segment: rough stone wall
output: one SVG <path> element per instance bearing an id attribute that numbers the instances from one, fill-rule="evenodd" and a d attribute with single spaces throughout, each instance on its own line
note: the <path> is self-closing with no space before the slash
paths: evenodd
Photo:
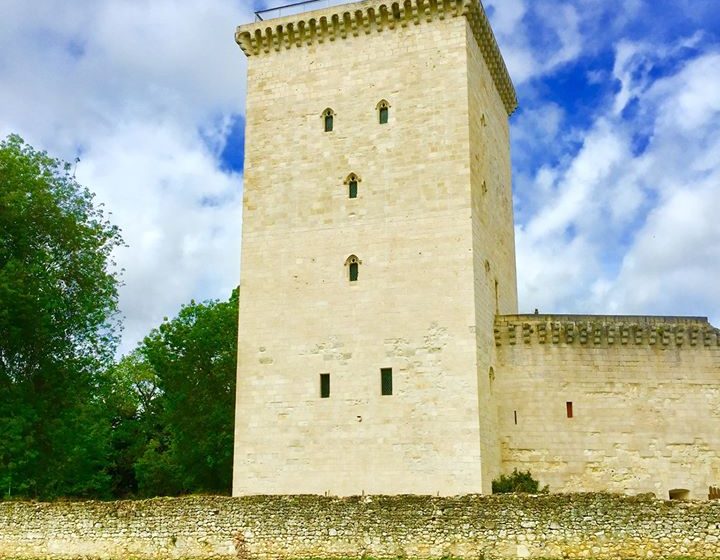
<path id="1" fill-rule="evenodd" d="M 500 366 L 496 370 L 495 393 L 498 399 L 503 471 L 528 470 L 553 492 L 604 491 L 631 493 L 650 492 L 667 499 L 671 490 L 687 489 L 692 499 L 707 499 L 709 486 L 720 486 L 720 332 L 701 318 L 524 315 L 497 317 L 496 342 Z M 572 402 L 572 419 L 567 414 L 567 402 Z"/>
<path id="2" fill-rule="evenodd" d="M 329 493 L 338 495 L 415 493 L 446 494 L 489 491 L 490 479 L 481 475 L 481 433 L 494 419 L 485 405 L 479 413 L 478 365 L 473 220 L 471 197 L 469 101 L 468 41 L 475 41 L 463 11 L 471 2 L 388 4 L 376 1 L 329 9 L 310 19 L 318 25 L 300 37 L 291 30 L 300 16 L 241 27 L 237 35 L 249 53 L 236 427 L 233 494 Z M 488 144 L 498 141 L 502 169 L 507 161 L 507 112 L 488 69 L 476 70 L 491 117 L 483 133 Z M 393 396 L 380 395 L 380 368 L 393 368 Z M 483 373 L 491 348 L 492 323 L 483 320 Z M 360 259 L 358 282 L 349 282 L 346 261 L 353 254 Z M 376 108 L 381 99 L 390 103 L 389 123 L 380 126 Z M 319 374 L 330 373 L 330 398 L 320 399 Z M 359 177 L 357 198 L 348 198 L 347 178 L 352 172 Z M 334 112 L 334 130 L 324 133 L 322 114 L 327 107 Z M 496 430 L 486 437 L 498 464 Z M 363 21 L 364 28 L 345 21 L 344 10 Z M 481 306 L 486 320 L 495 295 Z M 483 232 L 483 245 L 492 246 L 492 232 Z M 509 179 L 492 188 L 509 189 Z M 488 157 L 474 148 L 473 157 Z"/>
<path id="3" fill-rule="evenodd" d="M 686 557 L 707 558 L 720 556 L 720 502 L 663 502 L 646 496 L 633 498 L 590 494 L 586 495 L 423 497 L 418 496 L 330 498 L 316 496 L 223 498 L 217 497 L 198 497 L 131 502 L 27 503 L 0 502 L 0 558 L 18 560 L 37 558 L 55 559 L 78 557 L 112 560 L 190 558 L 290 559 L 357 558 L 363 557 L 425 559 L 577 558 L 614 559 Z"/>

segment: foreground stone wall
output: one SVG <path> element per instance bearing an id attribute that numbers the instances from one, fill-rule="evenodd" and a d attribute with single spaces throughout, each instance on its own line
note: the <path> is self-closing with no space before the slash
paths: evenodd
<path id="1" fill-rule="evenodd" d="M 699 558 L 720 557 L 720 502 L 663 502 L 647 496 L 630 497 L 596 494 L 519 496 L 469 496 L 450 498 L 414 496 L 331 498 L 312 496 L 274 497 L 195 497 L 141 501 L 56 503 L 0 503 L 0 559 L 85 557 L 127 560 L 131 558 L 220 558 L 262 559 L 295 558 L 417 558 L 588 558 L 604 559 L 688 556 Z"/>

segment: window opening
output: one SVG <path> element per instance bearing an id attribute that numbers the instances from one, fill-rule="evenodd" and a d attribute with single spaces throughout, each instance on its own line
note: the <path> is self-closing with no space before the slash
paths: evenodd
<path id="1" fill-rule="evenodd" d="M 320 398 L 329 398 L 330 394 L 330 373 L 321 373 L 320 376 Z"/>
<path id="2" fill-rule="evenodd" d="M 517 411 L 514 411 L 514 424 L 517 425 L 518 423 Z"/>
<path id="3" fill-rule="evenodd" d="M 389 120 L 389 112 L 390 104 L 386 100 L 382 100 L 377 104 L 376 108 L 378 112 L 378 116 L 379 124 L 387 124 Z"/>
<path id="4" fill-rule="evenodd" d="M 333 131 L 334 123 L 334 112 L 329 108 L 323 112 L 324 130 L 325 132 L 329 132 Z"/>
<path id="5" fill-rule="evenodd" d="M 348 198 L 357 198 L 358 192 L 358 184 L 360 180 L 356 174 L 352 173 L 346 178 L 345 182 L 348 186 Z"/>
<path id="6" fill-rule="evenodd" d="M 359 272 L 359 265 L 361 262 L 356 255 L 351 255 L 346 259 L 345 264 L 348 268 L 348 277 L 350 282 L 355 282 L 358 280 Z"/>
<path id="7" fill-rule="evenodd" d="M 495 313 L 499 315 L 499 285 L 497 279 L 495 281 Z"/>
<path id="8" fill-rule="evenodd" d="M 393 394 L 392 381 L 392 368 L 381 368 L 381 395 L 388 396 Z"/>
<path id="9" fill-rule="evenodd" d="M 673 489 L 669 490 L 669 500 L 688 500 L 690 496 L 690 491 L 687 489 Z"/>
<path id="10" fill-rule="evenodd" d="M 566 401 L 566 410 L 567 418 L 573 418 L 573 403 L 568 401 L 567 403 Z"/>

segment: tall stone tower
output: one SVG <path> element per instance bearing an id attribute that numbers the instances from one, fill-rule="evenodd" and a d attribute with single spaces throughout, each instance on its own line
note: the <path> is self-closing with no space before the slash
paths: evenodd
<path id="1" fill-rule="evenodd" d="M 495 350 L 493 332 L 495 315 L 517 313 L 508 118 L 516 106 L 514 89 L 479 0 L 368 0 L 240 26 L 235 39 L 249 58 L 234 477 L 233 494 L 447 494 L 487 492 L 501 465 L 493 390 Z"/>

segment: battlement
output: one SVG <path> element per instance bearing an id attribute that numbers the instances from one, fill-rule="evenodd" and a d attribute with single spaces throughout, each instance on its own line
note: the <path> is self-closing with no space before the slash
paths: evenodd
<path id="1" fill-rule="evenodd" d="M 401 2 L 390 2 L 386 0 L 366 0 L 358 3 L 336 5 L 327 8 L 238 26 L 235 36 L 236 42 L 247 56 L 257 56 L 284 49 L 297 48 L 330 41 L 391 30 L 447 18 L 465 16 L 484 57 L 508 115 L 512 114 L 518 106 L 516 93 L 482 4 L 477 0 L 405 0 Z"/>
<path id="2" fill-rule="evenodd" d="M 500 315 L 495 318 L 495 346 L 523 344 L 604 345 L 619 345 L 682 346 L 720 346 L 720 330 L 712 326 L 705 317 L 681 317 L 647 316 L 563 315 L 522 314 L 518 315 Z"/>

